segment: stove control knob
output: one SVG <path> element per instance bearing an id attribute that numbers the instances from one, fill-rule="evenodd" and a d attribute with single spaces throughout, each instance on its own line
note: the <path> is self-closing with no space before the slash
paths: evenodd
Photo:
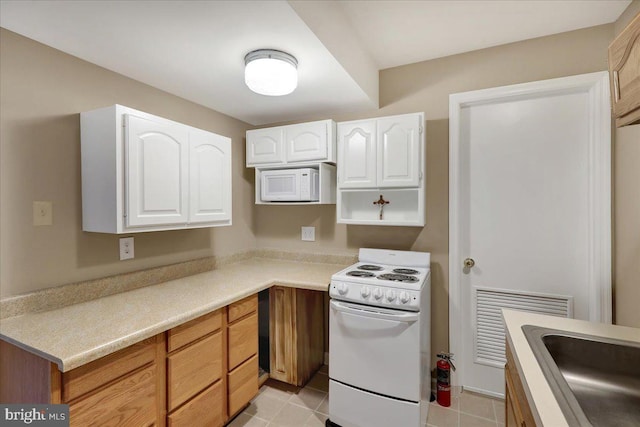
<path id="1" fill-rule="evenodd" d="M 383 296 L 383 293 L 381 289 L 380 288 L 376 288 L 374 291 L 373 295 L 376 300 L 380 300 Z"/>
<path id="2" fill-rule="evenodd" d="M 410 300 L 411 299 L 409 294 L 406 292 L 404 291 L 400 293 L 399 298 L 401 303 L 404 304 L 408 303 Z"/>
<path id="3" fill-rule="evenodd" d="M 371 292 L 369 287 L 367 286 L 363 286 L 361 290 L 361 296 L 366 299 L 367 298 L 371 295 Z"/>
<path id="4" fill-rule="evenodd" d="M 386 297 L 389 302 L 393 302 L 396 298 L 396 295 L 394 291 L 392 290 L 388 290 L 386 294 Z"/>
<path id="5" fill-rule="evenodd" d="M 348 292 L 348 288 L 346 284 L 344 283 L 340 283 L 337 287 L 338 292 L 340 295 L 344 295 Z"/>

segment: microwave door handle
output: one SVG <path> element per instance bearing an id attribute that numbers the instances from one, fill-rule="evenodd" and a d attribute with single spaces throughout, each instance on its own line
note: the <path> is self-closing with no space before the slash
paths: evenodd
<path id="1" fill-rule="evenodd" d="M 356 307 L 352 305 L 332 300 L 330 303 L 332 309 L 342 312 L 370 318 L 410 323 L 419 320 L 419 313 L 407 312 L 400 312 L 396 314 L 378 311 L 373 308 Z"/>

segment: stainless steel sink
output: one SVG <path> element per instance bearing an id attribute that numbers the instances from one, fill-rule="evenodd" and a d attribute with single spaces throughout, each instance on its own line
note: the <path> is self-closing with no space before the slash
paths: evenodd
<path id="1" fill-rule="evenodd" d="M 640 426 L 640 343 L 605 338 L 528 325 L 524 325 L 522 329 L 563 412 L 570 426 Z"/>

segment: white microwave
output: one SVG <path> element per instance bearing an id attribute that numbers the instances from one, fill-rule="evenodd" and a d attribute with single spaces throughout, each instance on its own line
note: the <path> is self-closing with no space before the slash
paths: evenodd
<path id="1" fill-rule="evenodd" d="M 315 201 L 319 201 L 319 174 L 317 169 L 309 168 L 301 168 L 297 169 L 262 170 L 261 174 L 261 200 L 265 202 L 279 201 L 282 202 Z"/>

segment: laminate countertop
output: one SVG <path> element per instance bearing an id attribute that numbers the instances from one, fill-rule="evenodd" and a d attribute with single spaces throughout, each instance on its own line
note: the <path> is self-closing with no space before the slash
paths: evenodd
<path id="1" fill-rule="evenodd" d="M 523 325 L 530 325 L 605 338 L 609 338 L 640 343 L 640 329 L 573 319 L 555 317 L 505 309 L 503 313 L 506 329 L 507 338 L 512 348 L 516 366 L 524 387 L 528 402 L 537 425 L 558 427 L 569 426 L 547 380 L 532 350 L 522 329 Z"/>
<path id="2" fill-rule="evenodd" d="M 327 291 L 331 275 L 348 265 L 288 261 L 258 258 L 238 262 L 203 273 L 104 297 L 40 313 L 30 313 L 0 320 L 0 338 L 57 364 L 61 372 L 66 372 L 198 317 L 277 284 L 299 288 L 323 291 Z"/>

